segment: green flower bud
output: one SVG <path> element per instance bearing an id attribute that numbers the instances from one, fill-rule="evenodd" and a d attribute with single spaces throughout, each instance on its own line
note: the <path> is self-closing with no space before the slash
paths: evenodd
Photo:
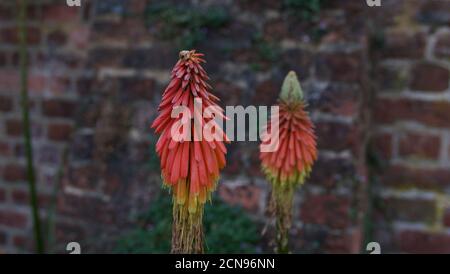
<path id="1" fill-rule="evenodd" d="M 303 92 L 296 74 L 294 71 L 290 71 L 285 78 L 282 87 L 280 95 L 280 99 L 287 102 L 293 102 L 302 101 L 303 99 Z"/>

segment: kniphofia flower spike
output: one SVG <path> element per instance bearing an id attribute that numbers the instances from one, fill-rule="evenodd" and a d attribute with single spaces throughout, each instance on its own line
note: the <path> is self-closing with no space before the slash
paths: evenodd
<path id="1" fill-rule="evenodd" d="M 216 186 L 220 171 L 226 164 L 225 159 L 226 149 L 224 143 L 228 141 L 225 134 L 217 123 L 215 119 L 224 119 L 223 110 L 216 103 L 220 100 L 211 93 L 211 86 L 206 82 L 210 79 L 201 65 L 204 61 L 203 54 L 193 51 L 180 51 L 179 60 L 172 70 L 170 83 L 163 93 L 161 102 L 158 109 L 159 114 L 151 126 L 160 136 L 155 148 L 160 159 L 163 183 L 172 190 L 174 205 L 174 221 L 172 245 L 172 252 L 183 253 L 202 252 L 202 237 L 201 224 L 204 204 L 210 197 Z M 173 110 L 178 107 L 183 107 L 187 110 L 189 115 L 173 115 Z M 203 128 L 208 126 L 213 135 L 222 138 L 205 138 Z M 206 115 L 208 109 L 216 116 Z M 197 102 L 201 102 L 200 108 L 196 107 Z M 200 123 L 194 123 L 195 119 Z"/>
<path id="2" fill-rule="evenodd" d="M 295 187 L 302 184 L 311 172 L 313 163 L 317 159 L 316 138 L 314 131 L 314 127 L 305 110 L 306 105 L 303 99 L 303 93 L 295 72 L 290 71 L 283 82 L 278 104 L 279 108 L 278 120 L 279 126 L 279 147 L 273 151 L 265 152 L 261 149 L 260 158 L 262 162 L 262 169 L 272 186 L 272 204 L 275 208 L 275 213 L 277 217 L 277 235 L 278 251 L 283 253 L 288 251 L 288 231 L 291 225 L 292 206 Z M 262 145 L 270 144 L 270 138 L 263 139 Z M 268 130 L 270 136 L 277 133 L 270 132 L 270 125 L 269 123 Z"/>

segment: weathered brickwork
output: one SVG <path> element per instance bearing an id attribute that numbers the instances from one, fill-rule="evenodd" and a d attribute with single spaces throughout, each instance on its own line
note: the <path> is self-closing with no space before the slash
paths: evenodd
<path id="1" fill-rule="evenodd" d="M 364 251 L 364 238 L 368 216 L 374 229 L 373 237 L 390 251 L 412 252 L 445 251 L 449 250 L 450 204 L 447 194 L 450 184 L 450 96 L 449 80 L 450 31 L 448 27 L 450 8 L 447 2 L 418 0 L 408 6 L 405 1 L 383 0 L 387 14 L 366 6 L 364 2 L 338 0 L 323 7 L 316 19 L 304 20 L 285 8 L 281 1 L 220 0 L 214 1 L 190 1 L 192 6 L 200 9 L 212 5 L 224 8 L 230 14 L 226 26 L 206 31 L 206 39 L 199 40 L 195 47 L 206 54 L 206 68 L 222 105 L 270 105 L 275 104 L 284 75 L 292 68 L 299 74 L 318 136 L 319 157 L 310 179 L 297 193 L 292 234 L 293 252 L 343 253 Z M 66 242 L 77 240 L 91 252 L 107 252 L 117 233 L 135 225 L 134 216 L 148 206 L 161 184 L 152 149 L 156 139 L 149 127 L 156 114 L 156 107 L 181 49 L 179 40 L 161 38 L 162 25 L 146 25 L 144 18 L 147 4 L 154 1 L 122 0 L 83 1 L 82 7 L 68 8 L 63 1 L 42 0 L 30 2 L 28 33 L 30 64 L 29 82 L 31 120 L 41 213 L 45 222 L 56 190 L 54 251 L 63 253 Z M 31 250 L 31 217 L 27 203 L 29 196 L 26 183 L 19 91 L 19 79 L 15 4 L 0 3 L 0 252 L 27 252 Z M 267 222 L 265 210 L 269 195 L 268 185 L 260 171 L 257 142 L 234 142 L 228 146 L 227 164 L 217 193 L 224 201 L 242 206 L 258 220 Z M 381 167 L 373 167 L 366 154 L 379 160 Z"/>
<path id="2" fill-rule="evenodd" d="M 385 1 L 395 13 L 392 21 L 379 22 L 378 28 L 383 30 L 384 42 L 380 48 L 375 49 L 375 62 L 380 80 L 376 84 L 373 106 L 372 150 L 379 162 L 374 172 L 374 185 L 376 189 L 375 218 L 375 238 L 395 252 L 443 252 L 447 253 L 449 249 L 448 212 L 450 204 L 449 188 L 450 180 L 450 160 L 448 150 L 450 134 L 450 99 L 449 76 L 448 41 L 450 10 L 450 1 Z"/>

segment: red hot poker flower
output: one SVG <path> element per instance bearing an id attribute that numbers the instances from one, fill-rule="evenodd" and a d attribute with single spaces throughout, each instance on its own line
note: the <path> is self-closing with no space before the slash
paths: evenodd
<path id="1" fill-rule="evenodd" d="M 260 158 L 262 162 L 262 169 L 268 179 L 272 185 L 272 205 L 275 206 L 275 212 L 277 216 L 278 241 L 278 252 L 287 252 L 287 235 L 291 220 L 291 210 L 295 186 L 302 184 L 310 173 L 314 162 L 317 158 L 316 139 L 314 132 L 314 127 L 305 110 L 305 104 L 303 101 L 303 94 L 295 72 L 291 71 L 286 77 L 283 84 L 278 106 L 279 106 L 278 122 L 279 130 L 279 146 L 275 151 L 265 152 L 261 149 Z M 270 138 L 263 141 L 261 146 L 270 144 Z M 270 123 L 268 129 L 270 132 Z"/>
<path id="2" fill-rule="evenodd" d="M 161 102 L 158 109 L 159 114 L 151 126 L 160 136 L 155 148 L 160 159 L 163 183 L 172 190 L 174 203 L 174 225 L 172 245 L 172 252 L 180 253 L 202 252 L 202 241 L 201 224 L 204 204 L 209 199 L 219 177 L 219 172 L 226 164 L 225 159 L 226 149 L 223 143 L 229 140 L 212 117 L 206 118 L 208 109 L 218 115 L 219 119 L 224 119 L 223 110 L 216 103 L 220 100 L 210 92 L 211 86 L 206 82 L 209 78 L 201 65 L 203 54 L 192 51 L 181 51 L 179 60 L 172 70 L 170 83 L 163 93 Z M 212 126 L 212 133 L 223 138 L 210 139 L 203 135 L 204 131 L 198 125 Z M 172 113 L 176 107 L 184 107 L 187 111 L 188 117 L 173 115 Z M 196 107 L 201 99 L 201 108 Z"/>
<path id="3" fill-rule="evenodd" d="M 301 89 L 296 76 L 294 72 L 290 72 L 284 82 L 279 102 L 279 146 L 277 150 L 269 152 L 261 152 L 260 157 L 262 161 L 262 167 L 264 172 L 272 184 L 302 184 L 311 170 L 313 162 L 317 159 L 316 138 L 313 125 L 305 109 L 305 104 L 302 99 Z M 263 142 L 266 145 L 270 143 L 270 139 Z M 270 123 L 268 128 L 270 131 Z"/>

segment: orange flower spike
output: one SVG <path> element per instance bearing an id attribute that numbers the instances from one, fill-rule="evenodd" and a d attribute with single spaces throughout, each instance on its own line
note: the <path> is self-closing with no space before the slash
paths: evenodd
<path id="1" fill-rule="evenodd" d="M 276 151 L 266 152 L 261 152 L 260 157 L 263 171 L 270 180 L 272 184 L 303 184 L 305 180 L 311 171 L 313 163 L 317 159 L 316 138 L 314 131 L 314 127 L 305 110 L 306 105 L 303 100 L 303 94 L 295 72 L 291 71 L 285 78 L 279 100 L 279 146 Z M 270 144 L 270 140 L 265 140 L 262 145 Z"/>
<path id="2" fill-rule="evenodd" d="M 227 136 L 220 130 L 218 125 L 213 121 L 215 131 L 224 136 L 222 140 L 207 141 L 204 136 L 200 136 L 203 132 L 204 125 L 211 122 L 212 118 L 205 118 L 203 114 L 206 108 L 213 108 L 219 117 L 226 119 L 221 108 L 216 103 L 220 100 L 209 92 L 213 89 L 207 82 L 209 78 L 200 64 L 204 62 L 202 54 L 192 51 L 181 51 L 179 60 L 174 67 L 171 73 L 171 81 L 163 93 L 161 102 L 158 108 L 159 114 L 151 126 L 160 136 L 155 148 L 161 163 L 161 172 L 164 185 L 172 190 L 174 203 L 174 225 L 172 243 L 172 253 L 199 253 L 203 251 L 202 243 L 201 226 L 204 204 L 210 198 L 219 177 L 219 172 L 225 165 L 225 159 L 226 149 L 223 142 L 228 142 Z M 183 112 L 177 117 L 172 117 L 172 112 L 176 106 L 184 106 L 190 113 L 190 117 L 185 117 Z M 195 107 L 197 99 L 201 99 L 201 110 Z M 194 118 L 201 122 L 201 128 L 195 126 Z M 187 127 L 186 133 L 183 127 Z"/>
<path id="3" fill-rule="evenodd" d="M 314 127 L 305 110 L 306 105 L 303 99 L 303 93 L 295 72 L 291 71 L 286 77 L 283 83 L 278 104 L 279 108 L 278 120 L 279 130 L 278 134 L 279 138 L 279 146 L 273 151 L 263 152 L 261 148 L 260 158 L 262 163 L 262 169 L 268 180 L 272 186 L 272 200 L 271 205 L 276 217 L 277 234 L 276 238 L 277 246 L 277 252 L 281 253 L 285 253 L 289 252 L 288 245 L 288 236 L 291 225 L 293 198 L 296 186 L 303 184 L 311 172 L 313 164 L 317 158 L 316 137 L 314 133 Z M 270 139 L 264 138 L 261 145 L 267 147 L 271 144 Z M 268 133 L 270 130 L 270 123 L 268 126 Z"/>

